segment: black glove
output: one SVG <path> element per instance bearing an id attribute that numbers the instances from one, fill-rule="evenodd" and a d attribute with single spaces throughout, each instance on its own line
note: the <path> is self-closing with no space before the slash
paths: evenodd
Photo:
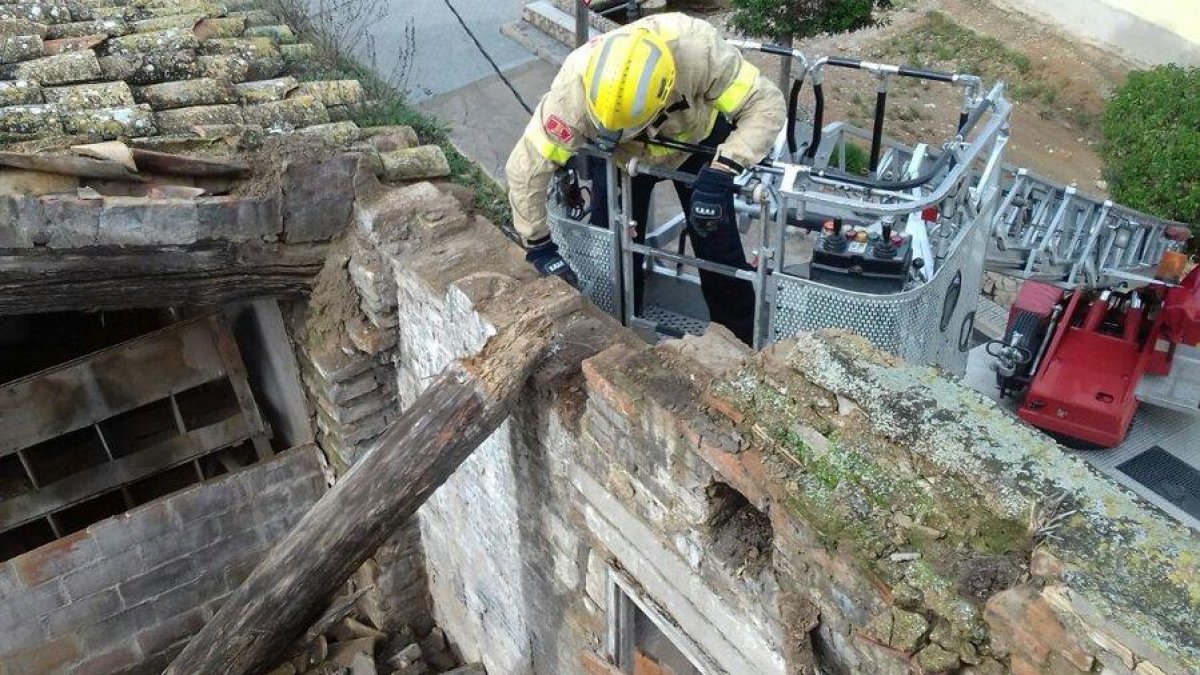
<path id="1" fill-rule="evenodd" d="M 558 252 L 558 246 L 548 237 L 531 242 L 526 251 L 526 260 L 533 265 L 542 276 L 554 275 L 559 277 L 572 286 L 578 288 L 578 277 Z"/>
<path id="2" fill-rule="evenodd" d="M 700 171 L 694 184 L 688 219 L 694 234 L 700 237 L 706 237 L 713 232 L 724 222 L 734 222 L 734 195 L 736 191 L 733 174 L 707 165 Z"/>

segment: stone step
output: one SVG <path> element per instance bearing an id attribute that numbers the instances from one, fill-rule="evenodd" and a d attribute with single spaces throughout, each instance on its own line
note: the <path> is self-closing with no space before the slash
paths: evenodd
<path id="1" fill-rule="evenodd" d="M 562 10 L 548 0 L 537 0 L 524 6 L 522 16 L 523 20 L 560 43 L 569 46 L 573 46 L 575 42 L 575 20 L 574 16 Z M 602 33 L 594 27 L 590 27 L 590 37 L 596 37 Z"/>

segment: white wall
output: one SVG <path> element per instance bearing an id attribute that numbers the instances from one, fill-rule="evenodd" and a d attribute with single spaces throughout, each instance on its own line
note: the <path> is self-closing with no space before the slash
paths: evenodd
<path id="1" fill-rule="evenodd" d="M 1172 62 L 1200 66 L 1200 0 L 996 0 L 998 4 L 1017 10 L 1057 27 L 1076 38 L 1119 54 L 1141 66 L 1146 66 Z"/>

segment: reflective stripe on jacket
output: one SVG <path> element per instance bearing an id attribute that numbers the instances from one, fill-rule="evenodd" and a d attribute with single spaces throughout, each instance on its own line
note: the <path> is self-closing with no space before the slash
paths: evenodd
<path id="1" fill-rule="evenodd" d="M 649 132 L 660 137 L 696 143 L 707 137 L 720 113 L 726 114 L 738 127 L 718 149 L 719 154 L 747 167 L 765 158 L 785 122 L 786 110 L 783 94 L 732 46 L 726 43 L 711 24 L 679 13 L 667 13 L 642 19 L 629 26 L 645 26 L 668 41 L 677 69 L 675 89 L 661 123 L 652 126 Z M 569 160 L 582 145 L 600 134 L 587 113 L 583 77 L 595 40 L 570 54 L 537 108 L 507 162 L 505 172 L 515 227 L 527 242 L 546 237 L 546 193 L 555 170 Z M 616 157 L 623 162 L 635 156 L 648 163 L 673 168 L 687 159 L 684 153 L 631 141 L 620 144 Z"/>

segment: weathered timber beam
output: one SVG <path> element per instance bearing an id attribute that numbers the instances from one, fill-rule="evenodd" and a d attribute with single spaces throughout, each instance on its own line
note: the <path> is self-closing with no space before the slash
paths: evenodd
<path id="1" fill-rule="evenodd" d="M 209 306 L 259 296 L 292 296 L 308 293 L 329 249 L 324 244 L 262 244 L 200 243 L 192 245 L 151 248 L 101 248 L 68 250 L 28 249 L 17 252 L 0 252 L 0 315 L 66 311 L 101 311 L 142 307 Z"/>
<path id="2" fill-rule="evenodd" d="M 541 314 L 530 314 L 503 329 L 489 341 L 480 355 L 449 366 L 343 477 L 272 550 L 166 670 L 165 675 L 241 675 L 262 673 L 320 614 L 328 600 L 395 529 L 405 521 L 507 417 L 509 404 L 547 352 L 551 338 L 550 321 Z"/>

